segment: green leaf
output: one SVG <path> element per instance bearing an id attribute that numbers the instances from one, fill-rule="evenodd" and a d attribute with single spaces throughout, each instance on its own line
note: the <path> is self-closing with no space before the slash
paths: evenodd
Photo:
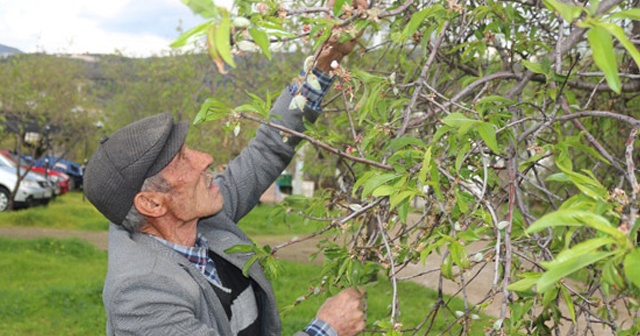
<path id="1" fill-rule="evenodd" d="M 559 288 L 554 286 L 543 292 L 542 291 L 543 296 L 542 297 L 542 305 L 545 307 L 549 307 L 550 304 L 554 303 L 555 306 L 556 297 L 557 299 L 559 292 Z"/>
<path id="2" fill-rule="evenodd" d="M 183 0 L 181 1 L 191 9 L 193 13 L 201 16 L 205 18 L 212 18 L 218 14 L 218 8 L 212 1 L 208 0 Z"/>
<path id="3" fill-rule="evenodd" d="M 569 183 L 572 181 L 571 180 L 567 174 L 561 172 L 559 173 L 551 174 L 544 179 L 547 181 L 552 181 L 565 183 Z"/>
<path id="4" fill-rule="evenodd" d="M 512 283 L 507 286 L 507 289 L 513 291 L 524 291 L 528 290 L 534 286 L 539 280 L 542 275 L 541 273 L 525 273 L 520 275 L 520 276 L 524 278 L 516 282 Z"/>
<path id="5" fill-rule="evenodd" d="M 461 113 L 452 113 L 446 116 L 442 121 L 442 123 L 448 126 L 455 128 L 460 128 L 471 123 L 479 123 L 480 121 L 468 118 Z"/>
<path id="6" fill-rule="evenodd" d="M 492 123 L 482 122 L 477 125 L 477 130 L 480 136 L 487 146 L 495 153 L 500 153 L 502 152 L 498 146 L 496 135 L 496 131 Z"/>
<path id="7" fill-rule="evenodd" d="M 248 31 L 253 40 L 261 49 L 264 55 L 271 61 L 270 45 L 270 41 L 268 36 L 266 32 L 261 29 L 253 27 L 255 28 L 249 28 Z"/>
<path id="8" fill-rule="evenodd" d="M 396 206 L 396 209 L 401 222 L 405 224 L 407 223 L 407 220 L 410 208 L 410 199 L 403 202 L 401 203 Z"/>
<path id="9" fill-rule="evenodd" d="M 482 239 L 481 236 L 474 230 L 468 229 L 458 233 L 457 237 L 461 240 L 469 242 L 478 241 Z"/>
<path id="10" fill-rule="evenodd" d="M 498 95 L 492 95 L 484 97 L 476 102 L 476 105 L 482 105 L 492 103 L 500 103 L 497 105 L 510 105 L 515 103 L 514 100 L 509 99 Z"/>
<path id="11" fill-rule="evenodd" d="M 410 38 L 417 31 L 421 24 L 423 24 L 427 18 L 444 14 L 445 12 L 444 8 L 440 5 L 434 5 L 434 6 L 426 8 L 418 12 L 412 14 L 411 18 L 409 22 L 405 27 L 401 35 L 403 40 Z"/>
<path id="12" fill-rule="evenodd" d="M 207 121 L 212 121 L 220 119 L 225 117 L 229 115 L 231 111 L 225 104 L 218 100 L 211 98 L 207 98 L 203 104 L 202 104 L 200 109 L 194 120 L 193 124 L 196 125 L 202 122 Z"/>
<path id="13" fill-rule="evenodd" d="M 634 284 L 636 288 L 640 289 L 640 248 L 636 247 L 636 248 L 626 255 L 623 265 L 624 265 L 624 271 L 627 278 L 630 281 Z"/>
<path id="14" fill-rule="evenodd" d="M 363 186 L 362 197 L 366 197 L 371 194 L 373 190 L 374 190 L 381 185 L 386 183 L 399 177 L 394 174 L 381 174 L 381 175 L 369 177 L 366 181 L 363 181 Z M 358 187 L 354 184 L 354 190 Z"/>
<path id="15" fill-rule="evenodd" d="M 420 147 L 424 144 L 424 140 L 412 137 L 399 137 L 401 138 L 396 138 L 392 140 L 389 144 L 388 149 L 391 151 L 396 151 L 403 148 L 411 145 Z"/>
<path id="16" fill-rule="evenodd" d="M 599 26 L 595 26 L 587 31 L 587 36 L 593 55 L 594 63 L 603 71 L 609 87 L 615 92 L 619 94 L 621 91 L 621 84 L 618 72 L 617 63 L 614 50 L 611 36 L 607 30 Z"/>
<path id="17" fill-rule="evenodd" d="M 179 48 L 184 46 L 191 42 L 192 40 L 205 35 L 208 27 L 212 22 L 205 22 L 193 28 L 181 35 L 173 42 L 169 45 L 173 48 Z"/>
<path id="18" fill-rule="evenodd" d="M 607 164 L 610 164 L 610 162 L 600 154 L 597 150 L 590 146 L 587 146 L 581 143 L 580 137 L 575 137 L 576 139 L 569 144 L 572 147 L 574 147 L 581 150 L 591 156 Z"/>
<path id="19" fill-rule="evenodd" d="M 617 38 L 627 51 L 632 57 L 638 66 L 640 67 L 640 51 L 636 47 L 627 37 L 623 29 L 619 26 L 615 24 L 611 23 L 600 23 L 600 25 L 606 29 L 609 33 Z"/>
<path id="20" fill-rule="evenodd" d="M 254 262 L 258 261 L 259 257 L 258 255 L 253 255 L 250 259 L 245 262 L 243 266 L 242 273 L 245 277 L 248 277 L 248 275 L 250 268 L 253 264 Z"/>
<path id="21" fill-rule="evenodd" d="M 455 165 L 456 172 L 459 172 L 461 168 L 467 153 L 470 149 L 471 145 L 469 142 L 466 142 L 458 149 L 456 158 Z"/>
<path id="22" fill-rule="evenodd" d="M 424 185 L 427 183 L 426 178 L 427 178 L 427 174 L 431 168 L 431 147 L 430 147 L 425 150 L 421 168 L 418 174 L 418 178 L 420 182 Z"/>
<path id="23" fill-rule="evenodd" d="M 225 11 L 221 11 L 222 15 L 220 24 L 217 28 L 215 34 L 215 46 L 223 60 L 232 67 L 236 67 L 231 50 L 231 21 L 229 12 Z"/>
<path id="24" fill-rule="evenodd" d="M 342 8 L 346 1 L 347 0 L 336 0 L 333 5 L 333 12 L 334 16 L 339 16 L 342 12 Z"/>
<path id="25" fill-rule="evenodd" d="M 426 259 L 432 252 L 433 251 L 443 246 L 446 241 L 443 239 L 439 239 L 426 245 L 426 247 L 421 251 L 420 252 L 420 262 L 424 265 L 425 265 Z"/>
<path id="26" fill-rule="evenodd" d="M 470 268 L 470 263 L 467 252 L 463 245 L 456 241 L 455 241 L 450 244 L 449 248 L 450 254 L 453 259 L 453 261 L 458 267 L 462 269 L 466 269 Z"/>
<path id="27" fill-rule="evenodd" d="M 529 70 L 535 73 L 540 74 L 546 74 L 546 72 L 543 68 L 541 64 L 536 62 L 530 62 L 525 60 L 521 60 L 522 64 Z"/>
<path id="28" fill-rule="evenodd" d="M 455 128 L 445 125 L 441 126 L 443 127 L 438 127 L 433 137 L 433 143 L 437 143 L 445 134 Z"/>
<path id="29" fill-rule="evenodd" d="M 454 196 L 460 212 L 464 213 L 468 213 L 470 209 L 465 199 L 463 194 L 457 189 L 455 189 L 454 192 Z"/>
<path id="30" fill-rule="evenodd" d="M 453 280 L 452 259 L 452 258 L 451 254 L 448 254 L 444 259 L 441 265 L 441 274 L 444 278 L 448 279 Z"/>
<path id="31" fill-rule="evenodd" d="M 543 0 L 546 6 L 551 9 L 557 11 L 564 20 L 570 23 L 579 17 L 584 9 L 583 7 L 571 5 L 568 5 L 557 0 Z"/>
<path id="32" fill-rule="evenodd" d="M 382 185 L 378 187 L 372 192 L 372 196 L 379 197 L 388 196 L 397 191 L 398 189 L 397 187 L 388 185 Z"/>
<path id="33" fill-rule="evenodd" d="M 554 263 L 553 267 L 547 270 L 538 281 L 537 286 L 537 291 L 540 293 L 544 293 L 551 289 L 559 280 L 598 261 L 610 256 L 616 252 L 595 252 L 579 256 L 576 256 L 558 263 Z"/>
<path id="34" fill-rule="evenodd" d="M 396 194 L 390 196 L 390 208 L 393 209 L 403 202 L 407 201 L 412 199 L 413 196 L 415 196 L 415 192 L 411 191 L 403 191 Z"/>
<path id="35" fill-rule="evenodd" d="M 586 225 L 611 236 L 615 238 L 617 242 L 626 241 L 626 236 L 616 228 L 615 229 L 607 219 L 599 215 L 587 211 L 568 209 L 561 209 L 545 215 L 533 223 L 525 232 L 529 234 L 540 231 L 548 227 L 569 226 L 575 226 L 580 227 Z"/>
<path id="36" fill-rule="evenodd" d="M 253 252 L 257 249 L 255 245 L 245 244 L 239 244 L 231 247 L 225 250 L 224 252 L 228 254 L 235 253 L 244 253 Z"/>
<path id="37" fill-rule="evenodd" d="M 640 21 L 640 8 L 632 8 L 630 9 L 629 9 L 614 13 L 607 18 L 607 19 L 611 20 L 620 19 L 629 19 L 637 21 Z"/>
<path id="38" fill-rule="evenodd" d="M 549 261 L 540 263 L 546 268 L 550 268 L 559 263 L 563 262 L 572 258 L 580 257 L 589 253 L 597 252 L 600 247 L 607 245 L 612 245 L 616 243 L 616 241 L 609 237 L 604 237 L 600 238 L 593 238 L 577 244 L 570 249 L 564 250 L 557 255 L 554 260 Z"/>

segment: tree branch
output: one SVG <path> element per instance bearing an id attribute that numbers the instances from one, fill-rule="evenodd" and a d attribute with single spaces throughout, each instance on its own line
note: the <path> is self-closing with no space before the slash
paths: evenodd
<path id="1" fill-rule="evenodd" d="M 306 140 L 313 144 L 330 152 L 353 161 L 369 165 L 386 170 L 393 170 L 392 166 L 383 164 L 381 163 L 363 158 L 356 157 L 339 150 L 330 146 L 302 133 L 296 131 L 269 121 L 266 121 L 241 112 L 237 115 L 243 119 L 247 119 L 274 128 L 283 132 Z"/>

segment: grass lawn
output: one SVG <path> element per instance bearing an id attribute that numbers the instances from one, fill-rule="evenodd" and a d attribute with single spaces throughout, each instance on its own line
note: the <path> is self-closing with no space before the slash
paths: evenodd
<path id="1" fill-rule="evenodd" d="M 58 197 L 50 202 L 48 206 L 40 206 L 8 212 L 0 212 L 0 226 L 40 227 L 60 229 L 68 229 L 98 231 L 108 229 L 108 220 L 99 213 L 88 200 L 84 199 L 82 193 L 78 191 L 72 191 Z"/>
<path id="2" fill-rule="evenodd" d="M 105 317 L 101 299 L 102 287 L 106 270 L 107 255 L 85 242 L 77 239 L 67 240 L 44 239 L 28 240 L 20 240 L 0 238 L 0 319 L 0 335 L 97 335 L 104 334 Z"/>
<path id="3" fill-rule="evenodd" d="M 48 238 L 29 240 L 12 239 L 0 237 L 0 315 L 0 335 L 103 335 L 106 321 L 101 295 L 107 264 L 107 253 L 83 241 L 76 239 L 61 240 Z M 39 207 L 0 214 L 0 225 L 89 230 L 107 230 L 108 223 L 79 192 L 72 192 L 56 199 L 47 207 Z M 318 265 L 281 261 L 286 273 L 272 281 L 283 317 L 283 335 L 291 335 L 300 330 L 308 323 L 326 297 L 322 294 L 312 296 L 291 310 L 285 308 L 294 304 L 297 298 L 306 295 L 310 285 L 317 283 Z M 279 212 L 276 206 L 260 205 L 240 222 L 240 226 L 251 236 L 285 236 L 303 235 L 314 231 L 326 224 L 306 220 L 300 216 Z M 437 292 L 410 282 L 399 283 L 400 321 L 406 329 L 421 323 L 437 298 Z M 381 280 L 367 287 L 368 299 L 368 328 L 373 329 L 377 320 L 387 321 L 392 293 L 391 285 L 385 280 Z M 462 310 L 462 302 L 455 301 L 444 316 L 439 314 L 429 335 L 441 334 L 446 323 L 455 320 L 455 310 Z M 489 324 L 489 318 L 483 317 L 472 324 L 472 335 L 483 335 L 483 327 Z"/>
<path id="4" fill-rule="evenodd" d="M 0 238 L 0 292 L 0 335 L 103 335 L 106 321 L 101 296 L 103 280 L 106 272 L 106 252 L 99 250 L 88 243 L 75 239 L 60 240 L 47 238 L 27 240 Z M 305 295 L 317 272 L 317 266 L 287 262 L 283 262 L 285 274 L 274 280 L 273 284 L 280 309 L 292 305 L 298 298 Z M 422 320 L 426 311 L 432 306 L 436 298 L 435 293 L 412 283 L 402 283 L 400 289 L 402 320 L 405 326 L 414 326 Z M 315 314 L 325 297 L 321 294 L 303 302 L 283 315 L 283 335 L 290 335 L 303 328 Z M 391 287 L 385 280 L 368 287 L 368 321 L 371 327 L 375 321 L 388 319 L 388 302 L 391 295 Z M 439 333 L 445 324 L 444 319 L 438 319 L 432 332 Z M 483 320 L 477 321 L 477 335 L 482 335 Z M 453 306 L 462 309 L 459 303 Z"/>

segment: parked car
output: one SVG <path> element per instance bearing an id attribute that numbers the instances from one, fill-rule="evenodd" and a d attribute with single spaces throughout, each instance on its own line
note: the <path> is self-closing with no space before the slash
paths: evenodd
<path id="1" fill-rule="evenodd" d="M 41 204 L 47 205 L 53 195 L 52 191 L 49 187 L 49 182 L 36 174 L 29 172 L 20 183 L 19 187 L 14 199 L 14 204 L 16 208 L 21 207 L 26 207 Z M 0 212 L 7 211 L 11 194 L 15 189 L 16 183 L 18 178 L 16 168 L 6 164 L 6 161 L 0 161 Z"/>
<path id="2" fill-rule="evenodd" d="M 33 165 L 29 168 L 29 163 L 23 159 L 19 159 L 20 163 L 23 169 L 29 169 L 33 172 L 39 174 L 49 180 L 56 184 L 58 187 L 56 190 L 56 195 L 61 195 L 69 191 L 69 185 L 70 177 L 66 174 L 62 172 L 55 170 L 37 166 Z M 0 150 L 0 155 L 10 160 L 17 165 L 18 163 L 18 156 L 12 153 L 7 150 Z"/>
<path id="3" fill-rule="evenodd" d="M 53 181 L 48 179 L 44 176 L 34 172 L 29 171 L 27 174 L 30 178 L 38 182 L 44 188 L 48 189 L 47 196 L 45 196 L 49 199 L 57 196 L 60 192 L 58 185 Z M 11 167 L 15 174 L 15 170 L 19 167 L 18 166 L 15 161 L 0 154 L 0 162 L 5 166 Z M 21 167 L 20 170 L 20 174 L 24 175 L 27 170 Z"/>
<path id="4" fill-rule="evenodd" d="M 82 189 L 83 181 L 83 174 L 84 170 L 82 165 L 73 161 L 52 156 L 47 156 L 41 158 L 36 161 L 34 165 L 40 167 L 53 169 L 60 172 L 64 173 L 70 177 L 70 190 L 78 189 Z"/>

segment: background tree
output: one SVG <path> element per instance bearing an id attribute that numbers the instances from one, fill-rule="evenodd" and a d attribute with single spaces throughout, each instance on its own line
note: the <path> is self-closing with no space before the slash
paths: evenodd
<path id="1" fill-rule="evenodd" d="M 4 58 L 0 63 L 0 111 L 3 122 L 3 143 L 19 155 L 25 154 L 37 158 L 45 154 L 66 153 L 87 133 L 78 131 L 84 129 L 87 121 L 87 109 L 83 108 L 82 89 L 84 82 L 82 76 L 82 63 L 78 60 L 38 54 L 31 55 L 27 54 Z M 28 171 L 24 171 L 18 178 L 18 185 Z M 18 190 L 17 185 L 14 192 Z"/>

